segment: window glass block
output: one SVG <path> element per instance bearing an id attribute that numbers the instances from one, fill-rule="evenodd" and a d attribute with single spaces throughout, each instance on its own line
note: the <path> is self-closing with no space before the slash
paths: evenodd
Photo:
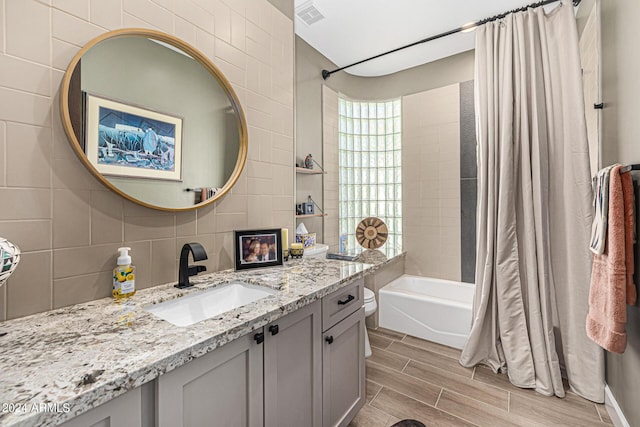
<path id="1" fill-rule="evenodd" d="M 395 210 L 396 212 L 395 206 L 395 202 L 391 201 L 387 201 L 386 204 L 387 214 L 395 216 Z"/>
<path id="2" fill-rule="evenodd" d="M 339 141 L 339 223 L 340 233 L 347 233 L 349 242 L 355 243 L 355 228 L 361 219 L 368 216 L 379 216 L 386 222 L 389 229 L 388 245 L 397 245 L 398 237 L 402 231 L 398 226 L 402 194 L 401 181 L 401 130 L 400 126 L 401 100 L 396 100 L 376 103 L 352 101 L 340 98 L 339 103 L 340 126 Z"/>
<path id="3" fill-rule="evenodd" d="M 385 165 L 389 167 L 392 167 L 394 164 L 394 160 L 393 151 L 386 151 L 384 152 L 385 158 Z"/>
<path id="4" fill-rule="evenodd" d="M 363 135 L 365 135 L 369 133 L 369 120 L 365 119 L 361 119 L 363 120 L 360 120 L 361 124 L 360 133 Z"/>
<path id="5" fill-rule="evenodd" d="M 372 152 L 377 151 L 378 141 L 377 136 L 369 136 L 369 151 Z"/>
<path id="6" fill-rule="evenodd" d="M 369 183 L 372 184 L 377 184 L 377 169 L 373 168 L 372 167 L 369 171 Z"/>
<path id="7" fill-rule="evenodd" d="M 399 99 L 393 101 L 393 107 L 394 111 L 393 115 L 396 116 L 400 116 L 401 114 L 401 100 Z"/>
<path id="8" fill-rule="evenodd" d="M 385 168 L 385 172 L 386 176 L 385 181 L 387 184 L 391 184 L 394 183 L 394 168 L 390 167 Z"/>
<path id="9" fill-rule="evenodd" d="M 377 116 L 377 107 L 376 103 L 369 102 L 371 103 L 368 104 L 369 108 L 369 118 L 374 118 L 374 120 Z"/>
<path id="10" fill-rule="evenodd" d="M 360 134 L 358 133 L 357 132 L 354 136 L 354 150 L 355 152 L 360 153 L 362 150 L 362 144 L 361 142 L 362 138 Z"/>
<path id="11" fill-rule="evenodd" d="M 362 143 L 362 149 L 363 153 L 366 152 L 368 152 L 369 148 L 369 136 L 367 135 L 362 135 L 361 139 Z"/>
<path id="12" fill-rule="evenodd" d="M 385 151 L 390 152 L 393 150 L 394 141 L 394 137 L 393 134 L 389 134 L 385 136 Z"/>
<path id="13" fill-rule="evenodd" d="M 401 151 L 399 150 L 394 150 L 393 153 L 394 159 L 393 161 L 394 165 L 398 166 L 399 168 L 401 165 L 401 158 L 402 160 Z"/>

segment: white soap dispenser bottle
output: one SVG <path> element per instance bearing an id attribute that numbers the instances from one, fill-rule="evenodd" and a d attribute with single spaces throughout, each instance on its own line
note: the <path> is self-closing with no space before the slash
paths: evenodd
<path id="1" fill-rule="evenodd" d="M 119 257 L 117 259 L 117 265 L 113 272 L 113 286 L 112 293 L 115 299 L 129 297 L 134 295 L 136 291 L 135 286 L 135 268 L 132 264 L 131 257 L 128 252 L 131 248 L 127 247 L 122 247 L 118 249 L 119 253 Z"/>

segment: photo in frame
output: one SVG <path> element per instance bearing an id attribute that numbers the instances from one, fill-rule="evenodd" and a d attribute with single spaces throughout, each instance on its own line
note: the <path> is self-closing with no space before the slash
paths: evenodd
<path id="1" fill-rule="evenodd" d="M 282 240 L 281 229 L 267 229 L 263 230 L 237 230 L 234 232 L 235 268 L 237 270 L 275 266 L 283 264 L 282 251 Z"/>
<path id="2" fill-rule="evenodd" d="M 182 139 L 182 119 L 177 117 L 85 93 L 85 152 L 88 160 L 101 174 L 129 178 L 143 178 L 164 180 L 181 181 Z"/>

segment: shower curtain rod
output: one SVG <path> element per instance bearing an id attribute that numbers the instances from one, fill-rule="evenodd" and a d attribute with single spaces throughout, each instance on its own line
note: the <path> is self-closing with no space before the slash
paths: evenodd
<path id="1" fill-rule="evenodd" d="M 325 81 L 333 74 L 346 69 L 401 50 L 457 33 L 472 29 L 484 24 L 490 22 L 503 18 L 509 14 L 524 11 L 530 8 L 535 8 L 556 2 L 561 0 L 546 0 L 530 4 L 507 12 L 464 25 L 455 29 L 444 32 L 409 44 L 371 57 L 331 71 L 324 69 L 322 71 L 322 76 Z M 573 6 L 575 7 L 579 5 L 582 0 L 573 0 Z"/>

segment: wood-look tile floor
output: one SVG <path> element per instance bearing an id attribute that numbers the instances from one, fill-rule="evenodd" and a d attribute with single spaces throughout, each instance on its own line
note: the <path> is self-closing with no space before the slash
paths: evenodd
<path id="1" fill-rule="evenodd" d="M 565 398 L 547 397 L 528 389 L 522 389 L 511 385 L 505 374 L 495 374 L 489 369 L 480 366 L 472 369 L 462 367 L 459 363 L 460 350 L 455 349 L 388 330 L 380 328 L 368 331 L 373 354 L 366 362 L 366 403 L 351 423 L 349 427 L 388 427 L 402 419 L 416 419 L 429 427 L 434 426 L 604 426 L 612 424 L 604 406 L 584 399 L 568 390 Z"/>

